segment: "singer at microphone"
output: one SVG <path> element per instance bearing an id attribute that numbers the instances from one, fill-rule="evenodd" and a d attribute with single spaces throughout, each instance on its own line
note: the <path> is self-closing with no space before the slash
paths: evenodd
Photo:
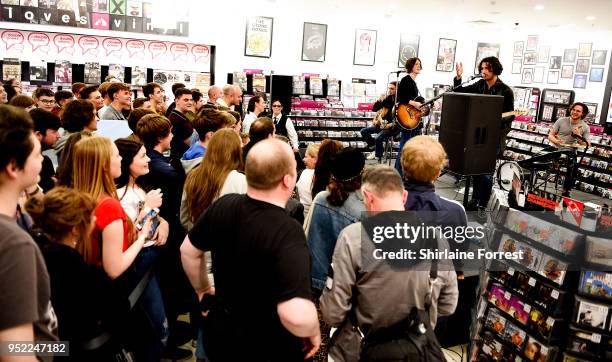
<path id="1" fill-rule="evenodd" d="M 504 97 L 503 107 L 502 112 L 510 112 L 514 110 L 514 98 L 512 90 L 504 83 L 499 78 L 504 68 L 497 57 L 490 56 L 482 59 L 478 64 L 478 74 L 474 75 L 470 80 L 478 79 L 477 81 L 461 86 L 462 82 L 463 66 L 461 62 L 456 63 L 456 76 L 453 80 L 454 82 L 455 92 L 494 95 L 500 95 Z M 481 175 L 473 177 L 473 196 L 466 209 L 470 211 L 485 207 L 491 194 L 493 182 L 492 175 Z M 506 137 L 510 129 L 514 116 L 502 118 L 500 138 L 498 146 L 498 159 L 505 149 Z"/>

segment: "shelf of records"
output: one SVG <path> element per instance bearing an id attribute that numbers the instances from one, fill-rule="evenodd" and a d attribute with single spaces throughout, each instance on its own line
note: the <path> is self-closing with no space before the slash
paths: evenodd
<path id="1" fill-rule="evenodd" d="M 518 260 L 489 260 L 481 273 L 478 303 L 473 310 L 471 327 L 472 341 L 470 361 L 526 361 L 545 362 L 559 360 L 568 361 L 608 361 L 612 359 L 612 272 L 606 271 L 612 267 L 612 241 L 610 237 L 610 211 L 601 207 L 599 215 L 584 215 L 580 224 L 564 224 L 552 213 L 528 213 L 509 208 L 500 201 L 493 201 L 498 206 L 491 215 L 494 228 L 489 241 L 489 249 L 502 252 L 522 252 L 523 257 Z M 496 191 L 494 199 L 505 198 Z"/>
<path id="2" fill-rule="evenodd" d="M 512 121 L 512 129 L 515 130 L 521 131 L 524 133 L 528 133 L 536 135 L 543 135 L 546 139 L 552 126 L 552 123 L 536 123 L 517 121 Z M 600 134 L 598 135 L 590 135 L 590 141 L 593 146 L 600 146 L 605 148 L 612 149 L 612 136 L 604 134 Z M 544 142 L 543 138 L 541 143 Z"/>
<path id="3" fill-rule="evenodd" d="M 359 131 L 336 131 L 314 130 L 299 130 L 297 131 L 299 139 L 323 138 L 346 139 L 361 139 L 362 137 Z"/>
<path id="4" fill-rule="evenodd" d="M 341 118 L 360 119 L 371 120 L 376 116 L 376 112 L 367 111 L 335 109 L 293 109 L 290 113 L 291 116 L 295 118 L 303 117 L 314 118 Z"/>
<path id="5" fill-rule="evenodd" d="M 349 147 L 351 147 L 364 150 L 364 152 L 367 148 L 367 144 L 363 141 L 350 141 L 342 140 L 341 143 L 342 143 L 344 148 Z M 334 139 L 331 137 L 324 137 L 320 139 L 314 139 L 308 140 L 300 139 L 301 147 L 305 148 L 309 146 L 307 145 L 314 144 L 319 144 L 322 142 L 323 138 L 330 138 Z"/>
<path id="6" fill-rule="evenodd" d="M 179 82 L 184 83 L 189 87 L 207 90 L 211 82 L 211 73 L 190 71 L 154 69 L 138 66 L 127 67 L 121 64 L 112 64 L 104 65 L 98 62 L 86 62 L 82 64 L 72 63 L 68 61 L 58 60 L 53 63 L 49 63 L 45 61 L 26 61 L 22 62 L 16 58 L 3 58 L 2 63 L 2 77 L 3 81 L 10 79 L 20 79 L 37 85 L 53 83 L 57 85 L 69 85 L 75 82 L 83 82 L 87 84 L 99 84 L 103 81 L 102 76 L 102 67 L 107 68 L 108 75 L 111 75 L 135 87 L 145 86 L 150 80 L 163 86 L 167 83 L 171 84 Z M 29 68 L 29 78 L 24 78 L 21 72 Z"/>
<path id="7" fill-rule="evenodd" d="M 309 118 L 305 119 L 297 118 L 294 122 L 296 127 L 300 128 L 304 127 L 311 128 L 341 128 L 360 129 L 366 127 L 368 123 L 366 120 L 360 120 L 350 119 L 346 120 L 314 119 Z"/>

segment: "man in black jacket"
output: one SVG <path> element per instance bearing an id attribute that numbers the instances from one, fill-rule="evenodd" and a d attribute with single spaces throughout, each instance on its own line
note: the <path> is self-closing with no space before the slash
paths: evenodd
<path id="1" fill-rule="evenodd" d="M 481 73 L 482 78 L 474 84 L 460 87 L 455 92 L 494 95 L 500 95 L 504 97 L 503 112 L 509 112 L 514 110 L 514 98 L 512 90 L 497 77 L 503 72 L 503 67 L 497 57 L 490 56 L 482 59 L 479 64 L 478 68 Z M 472 199 L 468 204 L 467 210 L 475 210 L 479 207 L 485 207 L 491 194 L 493 181 L 492 180 L 492 175 L 479 175 L 473 177 L 473 192 Z M 503 118 L 501 124 L 501 135 L 497 150 L 498 156 L 502 154 L 505 144 L 506 136 L 510 129 L 514 116 Z M 462 80 L 463 67 L 461 62 L 456 64 L 456 76 L 454 79 L 454 87 L 460 86 Z"/>

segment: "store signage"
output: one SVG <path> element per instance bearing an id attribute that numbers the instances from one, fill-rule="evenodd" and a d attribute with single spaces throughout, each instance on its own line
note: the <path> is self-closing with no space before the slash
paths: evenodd
<path id="1" fill-rule="evenodd" d="M 302 73 L 302 74 L 304 77 L 305 78 L 320 77 L 320 74 L 312 73 Z"/>
<path id="2" fill-rule="evenodd" d="M 249 74 L 253 75 L 254 74 L 263 74 L 263 70 L 259 69 L 244 69 L 244 73 L 248 75 Z"/>
<path id="3" fill-rule="evenodd" d="M 557 202 L 553 200 L 536 195 L 532 193 L 528 193 L 527 198 L 527 202 L 543 207 L 547 209 L 554 210 L 558 207 L 558 202 Z"/>
<path id="4" fill-rule="evenodd" d="M 576 223 L 576 225 L 580 226 L 582 220 L 584 208 L 584 203 L 582 203 L 582 202 L 565 197 L 563 197 L 563 203 L 569 213 L 573 216 L 574 220 Z"/>
<path id="5" fill-rule="evenodd" d="M 110 0 L 109 4 L 105 2 L 80 1 L 77 9 L 72 8 L 76 2 L 58 2 L 53 1 L 45 2 L 29 1 L 29 5 L 35 4 L 39 6 L 25 6 L 6 4 L 0 4 L 0 21 L 32 24 L 66 26 L 102 30 L 108 30 L 178 36 L 188 37 L 189 33 L 189 21 L 177 21 L 175 27 L 166 29 L 154 27 L 151 21 L 153 2 L 130 2 L 129 9 L 126 9 L 126 0 Z"/>
<path id="6" fill-rule="evenodd" d="M 110 63 L 120 63 L 129 64 L 131 60 L 141 65 L 147 65 L 153 68 L 165 69 L 172 69 L 180 66 L 186 70 L 191 71 L 210 72 L 211 66 L 211 47 L 207 45 L 176 42 L 168 42 L 85 35 L 79 35 L 45 32 L 33 32 L 10 29 L 6 30 L 0 29 L 0 54 L 7 58 L 17 58 L 23 61 L 27 61 L 44 59 L 65 60 L 74 63 L 81 63 L 91 61 L 99 61 L 100 56 Z"/>

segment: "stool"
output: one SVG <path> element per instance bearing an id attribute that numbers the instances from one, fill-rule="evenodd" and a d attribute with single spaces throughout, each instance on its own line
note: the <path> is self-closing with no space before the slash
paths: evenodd
<path id="1" fill-rule="evenodd" d="M 396 142 L 397 135 L 395 135 L 387 138 L 384 142 L 384 147 L 383 156 L 380 160 L 379 158 L 379 163 L 387 163 L 387 165 L 392 166 L 391 161 L 392 163 L 393 144 L 395 140 Z M 398 153 L 398 158 L 399 156 L 399 151 Z"/>

